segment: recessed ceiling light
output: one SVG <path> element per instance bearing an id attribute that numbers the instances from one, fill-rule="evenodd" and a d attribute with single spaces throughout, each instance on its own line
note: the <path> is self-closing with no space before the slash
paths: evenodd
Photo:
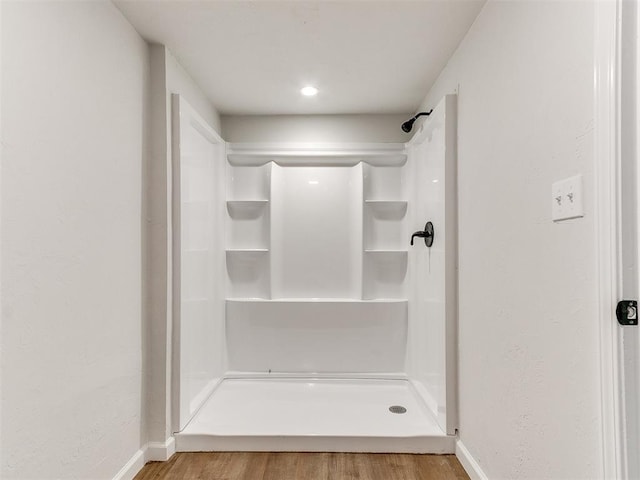
<path id="1" fill-rule="evenodd" d="M 310 86 L 304 86 L 300 91 L 302 95 L 307 96 L 314 96 L 318 93 L 318 89 L 316 87 Z"/>

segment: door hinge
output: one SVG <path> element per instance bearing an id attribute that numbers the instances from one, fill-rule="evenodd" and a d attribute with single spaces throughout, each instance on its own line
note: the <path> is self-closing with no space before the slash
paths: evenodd
<path id="1" fill-rule="evenodd" d="M 616 310 L 616 316 L 619 324 L 623 326 L 637 326 L 638 322 L 637 301 L 633 300 L 623 300 L 618 302 Z"/>

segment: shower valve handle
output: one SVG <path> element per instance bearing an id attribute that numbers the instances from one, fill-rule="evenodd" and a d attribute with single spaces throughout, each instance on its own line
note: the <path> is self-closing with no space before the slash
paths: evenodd
<path id="1" fill-rule="evenodd" d="M 427 222 L 423 231 L 417 231 L 412 234 L 410 244 L 413 245 L 414 243 L 414 238 L 416 237 L 425 238 L 425 245 L 430 248 L 433 244 L 434 236 L 434 228 L 432 222 Z"/>
<path id="2" fill-rule="evenodd" d="M 415 237 L 426 238 L 427 236 L 427 232 L 423 231 L 418 231 L 414 233 L 413 233 L 411 237 L 411 245 L 413 245 L 414 239 Z"/>

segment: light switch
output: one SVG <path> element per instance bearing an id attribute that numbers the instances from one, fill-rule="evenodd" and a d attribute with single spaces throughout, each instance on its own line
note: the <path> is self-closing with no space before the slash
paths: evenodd
<path id="1" fill-rule="evenodd" d="M 584 217 L 582 180 L 582 175 L 578 175 L 553 183 L 552 188 L 552 217 L 553 221 L 559 221 L 582 217 Z"/>

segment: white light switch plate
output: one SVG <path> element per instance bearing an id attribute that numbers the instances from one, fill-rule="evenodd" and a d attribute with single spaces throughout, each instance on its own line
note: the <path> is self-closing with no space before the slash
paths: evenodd
<path id="1" fill-rule="evenodd" d="M 552 217 L 553 221 L 559 221 L 582 217 L 584 216 L 582 179 L 582 175 L 578 175 L 553 183 L 552 188 Z"/>

